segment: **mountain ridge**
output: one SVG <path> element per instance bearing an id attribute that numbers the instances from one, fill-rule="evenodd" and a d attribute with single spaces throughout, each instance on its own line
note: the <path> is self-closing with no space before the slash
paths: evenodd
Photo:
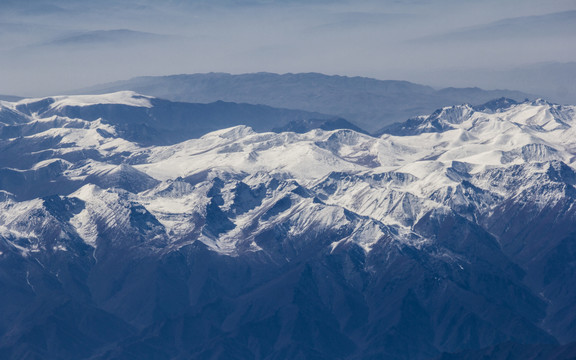
<path id="1" fill-rule="evenodd" d="M 162 145 L 133 141 L 120 130 L 122 123 L 106 119 L 111 113 L 97 103 L 149 110 L 160 104 L 152 98 L 132 93 L 119 93 L 96 97 L 58 97 L 1 104 L 1 128 L 25 127 L 21 134 L 3 130 L 0 187 L 0 284 L 9 296 L 0 299 L 0 356 L 9 358 L 46 357 L 107 359 L 147 357 L 180 358 L 258 357 L 262 358 L 435 359 L 444 356 L 504 355 L 538 351 L 570 354 L 576 320 L 573 265 L 576 261 L 575 158 L 576 106 L 559 106 L 542 100 L 519 102 L 501 99 L 479 106 L 448 106 L 405 126 L 402 133 L 385 133 L 378 137 L 346 129 L 312 129 L 306 132 L 259 132 L 245 125 L 216 130 L 195 138 Z M 519 349 L 505 344 L 534 344 Z"/>
<path id="2" fill-rule="evenodd" d="M 235 125 L 248 125 L 259 131 L 276 131 L 285 127 L 304 132 L 316 127 L 352 128 L 363 133 L 363 130 L 343 119 L 328 115 L 297 110 L 281 109 L 263 105 L 253 105 L 220 101 L 204 104 L 177 102 L 141 95 L 130 91 L 124 91 L 111 94 L 98 95 L 60 96 L 37 99 L 26 99 L 18 102 L 16 106 L 5 108 L 28 116 L 38 116 L 42 118 L 57 116 L 95 121 L 102 117 L 108 122 L 118 126 L 119 130 L 124 132 L 127 138 L 140 142 L 154 144 L 170 144 L 192 138 L 199 137 L 209 132 Z"/>
<path id="3" fill-rule="evenodd" d="M 212 102 L 218 100 L 267 105 L 277 107 L 320 112 L 342 117 L 371 132 L 378 130 L 385 124 L 406 120 L 411 117 L 431 112 L 443 106 L 467 103 L 479 105 L 494 98 L 507 97 L 520 101 L 534 96 L 515 91 L 503 90 L 488 91 L 475 88 L 448 88 L 441 90 L 436 90 L 431 87 L 400 80 L 380 80 L 363 77 L 352 77 L 311 73 L 295 73 L 279 74 L 262 72 L 258 73 L 233 75 L 225 73 L 214 73 L 149 77 L 144 77 L 86 88 L 72 93 L 97 93 L 128 90 L 177 101 L 202 102 Z"/>

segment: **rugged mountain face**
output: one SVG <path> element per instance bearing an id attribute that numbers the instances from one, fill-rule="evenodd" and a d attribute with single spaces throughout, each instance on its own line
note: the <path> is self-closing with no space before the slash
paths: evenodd
<path id="1" fill-rule="evenodd" d="M 136 94 L 129 91 L 95 96 L 77 96 L 69 97 L 63 96 L 40 99 L 31 99 L 18 102 L 13 106 L 2 109 L 10 127 L 1 129 L 7 137 L 14 137 L 18 135 L 25 135 L 38 131 L 38 127 L 48 128 L 54 123 L 62 124 L 66 122 L 63 118 L 72 119 L 79 119 L 90 122 L 101 119 L 107 124 L 113 125 L 121 138 L 147 145 L 166 145 L 201 136 L 212 131 L 238 125 L 246 125 L 258 131 L 282 131 L 287 128 L 297 132 L 306 132 L 314 128 L 333 129 L 351 129 L 362 132 L 363 130 L 343 119 L 328 115 L 297 110 L 280 109 L 259 105 L 229 103 L 221 101 L 208 104 L 178 103 Z M 29 121 L 30 117 L 43 120 L 39 123 L 35 121 Z M 104 129 L 97 129 L 102 136 L 106 136 Z M 81 121 L 70 126 L 83 126 Z"/>
<path id="2" fill-rule="evenodd" d="M 537 348 L 548 354 L 572 354 L 571 342 L 576 341 L 576 271 L 575 183 L 576 107 L 555 105 L 542 101 L 518 103 L 503 99 L 479 107 L 459 106 L 441 109 L 431 115 L 416 118 L 374 137 L 350 129 L 314 130 L 306 132 L 258 132 L 244 125 L 213 131 L 192 139 L 197 120 L 176 122 L 188 141 L 166 141 L 169 135 L 155 131 L 142 138 L 125 129 L 132 108 L 149 128 L 161 129 L 172 119 L 159 118 L 156 100 L 127 92 L 97 97 L 69 97 L 1 104 L 0 280 L 0 306 L 0 358 L 182 359 L 187 358 L 288 359 L 433 359 L 441 357 L 521 354 Z"/>
<path id="3" fill-rule="evenodd" d="M 385 81 L 360 77 L 330 76 L 317 73 L 284 74 L 262 73 L 234 75 L 222 73 L 211 73 L 157 77 L 141 77 L 80 90 L 80 93 L 106 93 L 123 90 L 128 90 L 172 100 L 206 103 L 221 100 L 319 112 L 342 117 L 371 132 L 381 129 L 384 125 L 405 120 L 418 115 L 429 113 L 440 107 L 450 105 L 467 103 L 478 105 L 499 97 L 506 97 L 521 101 L 532 96 L 521 92 L 504 90 L 484 90 L 477 88 L 449 88 L 438 90 L 426 86 L 403 81 Z"/>

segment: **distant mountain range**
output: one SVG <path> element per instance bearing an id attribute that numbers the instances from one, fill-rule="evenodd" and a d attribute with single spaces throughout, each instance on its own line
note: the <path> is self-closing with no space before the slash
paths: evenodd
<path id="1" fill-rule="evenodd" d="M 319 112 L 344 118 L 371 132 L 376 131 L 388 124 L 405 120 L 418 115 L 429 113 L 440 107 L 465 103 L 477 105 L 496 98 L 505 97 L 520 101 L 533 96 L 518 91 L 498 90 L 484 90 L 477 88 L 449 88 L 437 90 L 430 87 L 403 81 L 386 81 L 360 77 L 330 76 L 316 73 L 286 74 L 260 73 L 237 75 L 221 73 L 181 75 L 154 77 L 141 77 L 93 87 L 72 92 L 96 94 L 127 90 L 175 101 L 182 101 L 200 103 L 208 103 L 220 100 L 234 102 L 265 105 L 282 108 Z"/>
<path id="2" fill-rule="evenodd" d="M 576 19 L 576 10 L 534 16 L 528 16 L 505 19 L 490 23 L 453 31 L 445 34 L 432 36 L 416 40 L 423 42 L 437 41 L 439 42 L 456 41 L 476 41 L 480 42 L 485 41 L 493 41 L 495 38 L 510 41 L 521 39 L 528 39 L 532 41 L 536 41 L 536 39 L 547 38 L 559 41 L 558 39 L 566 38 L 571 39 L 574 35 Z"/>
<path id="3" fill-rule="evenodd" d="M 0 100 L 5 101 L 13 102 L 18 101 L 23 99 L 24 98 L 16 96 L 8 95 L 1 95 L 0 93 Z"/>
<path id="4" fill-rule="evenodd" d="M 461 105 L 447 107 L 386 128 L 379 137 L 349 129 L 343 119 L 309 117 L 311 113 L 232 103 L 192 104 L 166 101 L 126 91 L 103 95 L 59 96 L 0 103 L 0 359 L 398 359 L 571 359 L 576 347 L 576 106 L 560 106 L 541 100 L 520 102 L 500 98 L 479 106 Z"/>
<path id="5" fill-rule="evenodd" d="M 507 69 L 481 69 L 453 70 L 449 72 L 440 72 L 428 81 L 439 83 L 452 76 L 463 82 L 474 83 L 480 86 L 494 86 L 509 87 L 522 90 L 529 93 L 538 94 L 561 104 L 572 104 L 576 102 L 576 62 L 544 62 L 542 63 L 519 66 Z"/>

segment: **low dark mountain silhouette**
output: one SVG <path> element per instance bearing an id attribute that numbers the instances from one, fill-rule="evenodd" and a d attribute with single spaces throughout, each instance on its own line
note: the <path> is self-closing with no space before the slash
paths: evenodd
<path id="1" fill-rule="evenodd" d="M 219 100 L 255 104 L 262 104 L 276 107 L 319 112 L 342 117 L 371 132 L 379 129 L 388 124 L 405 120 L 411 117 L 432 112 L 439 107 L 467 103 L 475 105 L 503 96 L 517 100 L 523 100 L 531 96 L 517 91 L 499 90 L 484 90 L 477 88 L 451 88 L 439 90 L 405 81 L 379 80 L 361 77 L 330 76 L 316 73 L 284 74 L 262 73 L 235 75 L 219 73 L 178 75 L 158 77 L 141 77 L 113 83 L 100 85 L 78 91 L 77 93 L 106 93 L 123 90 L 130 90 L 144 94 L 177 101 L 208 103 Z"/>

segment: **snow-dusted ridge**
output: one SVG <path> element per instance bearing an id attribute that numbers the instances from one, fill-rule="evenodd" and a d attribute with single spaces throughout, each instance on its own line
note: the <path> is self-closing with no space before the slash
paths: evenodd
<path id="1" fill-rule="evenodd" d="M 106 122 L 105 117 L 97 120 L 71 119 L 58 114 L 43 118 L 33 111 L 17 113 L 28 121 L 15 125 L 7 121 L 2 130 L 17 126 L 28 129 L 17 137 L 7 136 L 7 144 L 24 150 L 17 167 L 6 157 L 1 171 L 15 178 L 35 179 L 21 187 L 9 183 L 3 190 L 13 193 L 18 201 L 8 196 L 2 206 L 21 210 L 23 218 L 31 211 L 43 208 L 43 203 L 36 200 L 29 204 L 19 201 L 58 193 L 83 201 L 83 209 L 71 215 L 67 221 L 73 234 L 92 246 L 97 246 L 100 233 L 127 227 L 139 232 L 144 242 L 179 245 L 200 240 L 215 250 L 228 254 L 263 250 L 258 244 L 258 235 L 283 224 L 289 224 L 286 236 L 296 238 L 313 229 L 346 227 L 345 235 L 330 246 L 353 242 L 369 252 L 373 244 L 388 236 L 402 242 L 414 238 L 413 227 L 423 216 L 436 209 L 447 209 L 470 219 L 480 219 L 508 198 L 512 199 L 541 184 L 549 169 L 565 166 L 571 172 L 576 162 L 576 107 L 560 106 L 541 101 L 518 103 L 503 100 L 482 107 L 460 106 L 448 107 L 398 126 L 378 138 L 346 129 L 329 131 L 315 130 L 305 133 L 259 133 L 243 125 L 211 132 L 201 137 L 167 146 L 146 146 L 123 138 L 116 125 Z M 151 98 L 130 92 L 121 92 L 107 95 L 58 97 L 50 98 L 49 108 L 56 110 L 69 106 L 88 106 L 96 104 L 119 104 L 134 107 L 152 107 Z M 534 202 L 540 204 L 558 200 L 564 193 L 557 186 L 554 191 L 534 193 Z M 0 223 L 4 230 L 22 234 L 27 232 L 10 217 L 1 216 Z M 2 107 L 14 111 L 46 100 L 27 100 L 14 103 L 2 103 Z M 36 125 L 47 121 L 53 126 L 43 127 Z M 522 179 L 506 174 L 522 173 Z M 143 224 L 133 219 L 141 215 Z"/>
<path id="2" fill-rule="evenodd" d="M 153 98 L 151 97 L 139 94 L 132 91 L 120 91 L 112 93 L 97 95 L 65 95 L 49 97 L 41 99 L 30 98 L 21 100 L 16 103 L 16 106 L 21 105 L 26 105 L 36 103 L 43 100 L 51 102 L 50 108 L 55 109 L 60 109 L 64 107 L 71 106 L 81 107 L 82 106 L 99 105 L 110 104 L 149 108 L 153 106 L 149 101 Z"/>

